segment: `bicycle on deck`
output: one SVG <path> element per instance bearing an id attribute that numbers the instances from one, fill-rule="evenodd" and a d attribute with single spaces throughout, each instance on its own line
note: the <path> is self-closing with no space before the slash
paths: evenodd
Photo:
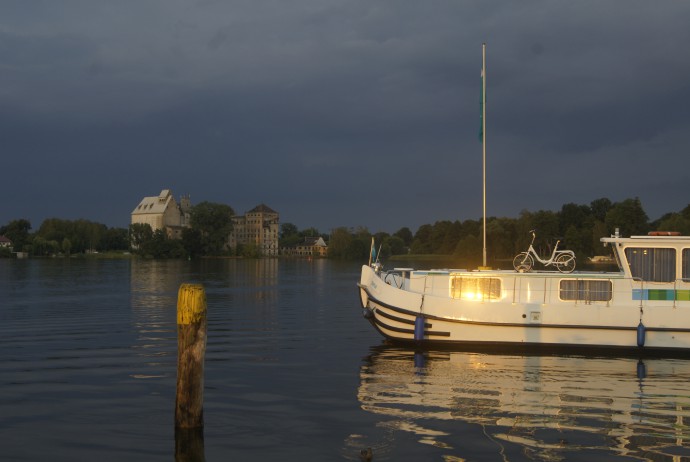
<path id="1" fill-rule="evenodd" d="M 555 266 L 561 273 L 571 273 L 575 268 L 575 255 L 573 251 L 567 250 L 558 250 L 559 240 L 557 241 L 553 251 L 549 259 L 543 259 L 539 257 L 533 246 L 536 237 L 535 230 L 531 230 L 532 240 L 527 251 L 519 253 L 513 260 L 513 266 L 517 272 L 527 272 L 531 271 L 535 259 L 545 266 Z"/>

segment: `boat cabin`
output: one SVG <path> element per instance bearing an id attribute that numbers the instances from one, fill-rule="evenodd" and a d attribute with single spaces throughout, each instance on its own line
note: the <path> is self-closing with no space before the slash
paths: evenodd
<path id="1" fill-rule="evenodd" d="M 606 245 L 611 245 L 615 257 L 621 270 L 626 276 L 638 281 L 654 283 L 667 283 L 690 282 L 690 236 L 681 236 L 675 233 L 665 233 L 661 235 L 656 232 L 647 236 L 633 236 L 626 238 L 615 236 L 600 239 Z"/>

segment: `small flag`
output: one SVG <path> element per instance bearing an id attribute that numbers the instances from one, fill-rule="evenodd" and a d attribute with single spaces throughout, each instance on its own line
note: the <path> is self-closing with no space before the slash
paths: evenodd
<path id="1" fill-rule="evenodd" d="M 370 250 L 370 254 L 369 265 L 371 265 L 372 261 L 375 261 L 376 257 L 376 252 L 374 238 L 372 235 L 371 247 Z"/>

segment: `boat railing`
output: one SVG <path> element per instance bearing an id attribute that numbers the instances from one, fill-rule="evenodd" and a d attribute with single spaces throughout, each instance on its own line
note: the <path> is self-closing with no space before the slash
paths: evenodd
<path id="1" fill-rule="evenodd" d="M 536 302 L 544 305 L 556 302 L 590 305 L 595 304 L 610 306 L 618 300 L 633 299 L 642 310 L 650 302 L 657 302 L 661 305 L 676 307 L 679 301 L 687 301 L 690 297 L 690 278 L 678 278 L 673 281 L 665 282 L 649 281 L 639 277 L 626 277 L 619 273 L 599 274 L 581 274 L 573 273 L 566 275 L 559 273 L 530 274 L 469 272 L 449 270 L 415 271 L 411 268 L 395 268 L 381 273 L 382 280 L 393 287 L 428 295 L 441 295 L 481 302 L 489 302 L 509 299 L 514 304 L 527 302 L 532 303 Z M 488 278 L 495 282 L 483 284 L 476 280 Z M 464 290 L 469 286 L 473 290 Z M 496 288 L 496 281 L 501 287 Z M 471 284 L 466 286 L 464 280 Z"/>
<path id="2" fill-rule="evenodd" d="M 688 301 L 690 298 L 690 288 L 686 285 L 690 282 L 690 278 L 676 278 L 672 281 L 667 282 L 663 281 L 648 281 L 639 277 L 632 277 L 632 281 L 639 284 L 637 296 L 640 301 L 640 308 L 643 308 L 645 301 L 655 300 L 656 301 L 672 301 L 672 307 L 676 309 L 678 301 Z M 668 287 L 672 282 L 672 288 Z"/>

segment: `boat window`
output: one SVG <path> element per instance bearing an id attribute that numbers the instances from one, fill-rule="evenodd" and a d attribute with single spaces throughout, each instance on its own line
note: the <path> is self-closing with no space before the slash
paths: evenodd
<path id="1" fill-rule="evenodd" d="M 455 276 L 451 278 L 451 297 L 456 299 L 469 300 L 476 300 L 480 301 L 487 300 L 496 300 L 500 298 L 501 294 L 501 280 L 497 278 L 479 277 L 469 277 Z"/>
<path id="2" fill-rule="evenodd" d="M 634 278 L 638 278 L 644 281 L 657 282 L 673 282 L 676 278 L 676 271 L 675 262 L 676 260 L 675 249 L 661 248 L 654 248 L 633 247 L 624 249 L 629 264 L 631 273 Z"/>
<path id="3" fill-rule="evenodd" d="M 690 249 L 683 249 L 682 254 L 682 277 L 685 282 L 690 282 Z"/>
<path id="4" fill-rule="evenodd" d="M 595 301 L 610 301 L 612 298 L 612 282 L 608 280 L 592 280 L 570 279 L 570 280 L 560 280 L 560 299 L 563 300 L 583 301 L 587 303 Z"/>

